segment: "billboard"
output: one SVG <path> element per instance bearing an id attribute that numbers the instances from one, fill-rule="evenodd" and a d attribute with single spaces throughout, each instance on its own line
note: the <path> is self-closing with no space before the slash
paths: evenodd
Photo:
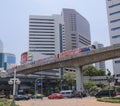
<path id="1" fill-rule="evenodd" d="M 25 52 L 21 54 L 21 64 L 25 64 L 27 61 L 28 52 Z"/>

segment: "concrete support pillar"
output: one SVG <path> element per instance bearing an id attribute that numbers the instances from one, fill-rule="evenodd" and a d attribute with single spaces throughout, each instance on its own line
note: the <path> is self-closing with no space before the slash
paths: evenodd
<path id="1" fill-rule="evenodd" d="M 79 91 L 84 91 L 83 82 L 83 76 L 82 71 L 82 67 L 76 67 L 76 90 Z"/>

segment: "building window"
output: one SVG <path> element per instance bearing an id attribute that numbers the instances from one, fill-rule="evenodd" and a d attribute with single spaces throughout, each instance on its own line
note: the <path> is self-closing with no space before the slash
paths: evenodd
<path id="1" fill-rule="evenodd" d="M 116 20 L 111 20 L 110 23 L 119 22 L 120 20 L 120 19 L 114 19 Z"/>
<path id="2" fill-rule="evenodd" d="M 112 15 L 119 14 L 120 12 L 120 11 L 116 11 L 116 12 L 111 13 L 108 15 Z"/>
<path id="3" fill-rule="evenodd" d="M 115 63 L 116 64 L 120 63 L 120 60 L 116 60 Z"/>
<path id="4" fill-rule="evenodd" d="M 115 38 L 119 38 L 120 36 L 120 35 L 116 35 L 111 37 L 114 39 Z"/>
<path id="5" fill-rule="evenodd" d="M 120 5 L 120 3 L 116 4 L 114 4 L 108 7 L 111 8 L 112 8 Z"/>
<path id="6" fill-rule="evenodd" d="M 111 31 L 114 31 L 120 29 L 120 27 L 114 27 L 116 28 L 111 28 Z"/>

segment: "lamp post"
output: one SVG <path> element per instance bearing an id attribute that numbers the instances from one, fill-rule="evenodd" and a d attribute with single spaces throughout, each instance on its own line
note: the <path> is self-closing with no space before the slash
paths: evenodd
<path id="1" fill-rule="evenodd" d="M 9 80 L 8 83 L 11 85 L 13 85 L 13 99 L 11 105 L 11 106 L 15 106 L 15 101 L 16 89 L 16 84 L 20 84 L 21 83 L 19 79 L 17 78 L 16 77 L 16 66 L 14 69 L 14 77 Z"/>
<path id="2" fill-rule="evenodd" d="M 8 73 L 4 70 L 1 68 L 0 71 L 0 77 L 2 78 L 6 78 Z"/>

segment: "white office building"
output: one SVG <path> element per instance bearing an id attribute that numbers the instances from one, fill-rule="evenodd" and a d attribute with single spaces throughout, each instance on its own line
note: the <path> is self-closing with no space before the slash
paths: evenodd
<path id="1" fill-rule="evenodd" d="M 36 15 L 32 16 L 32 14 L 29 19 L 29 52 L 39 52 L 45 55 L 53 55 L 60 52 L 60 32 L 59 34 L 60 27 L 59 27 L 62 23 L 61 17 L 60 15 L 44 16 L 34 16 Z"/>
<path id="2" fill-rule="evenodd" d="M 108 17 L 109 32 L 111 45 L 118 43 L 120 43 L 120 0 L 106 0 L 107 11 Z M 113 61 L 113 65 L 114 73 L 116 76 L 120 76 L 120 58 L 115 59 Z"/>
<path id="3" fill-rule="evenodd" d="M 80 47 L 91 44 L 90 31 L 90 26 L 87 20 L 77 12 L 73 9 L 63 9 L 61 15 L 44 16 L 32 15 L 29 18 L 29 51 L 30 55 L 32 52 L 33 56 L 37 53 L 38 57 L 39 60 L 40 56 L 38 54 L 46 55 L 48 56 L 56 54 L 66 50 L 74 49 L 75 48 Z M 42 59 L 43 57 L 43 56 L 41 57 Z M 35 58 L 37 59 L 36 57 Z"/>
<path id="4" fill-rule="evenodd" d="M 95 67 L 98 69 L 100 69 L 104 71 L 106 70 L 105 63 L 105 61 L 103 61 L 95 63 Z M 104 45 L 98 42 L 95 42 L 92 44 L 96 46 L 96 49 L 101 48 L 105 47 L 104 46 Z"/>

